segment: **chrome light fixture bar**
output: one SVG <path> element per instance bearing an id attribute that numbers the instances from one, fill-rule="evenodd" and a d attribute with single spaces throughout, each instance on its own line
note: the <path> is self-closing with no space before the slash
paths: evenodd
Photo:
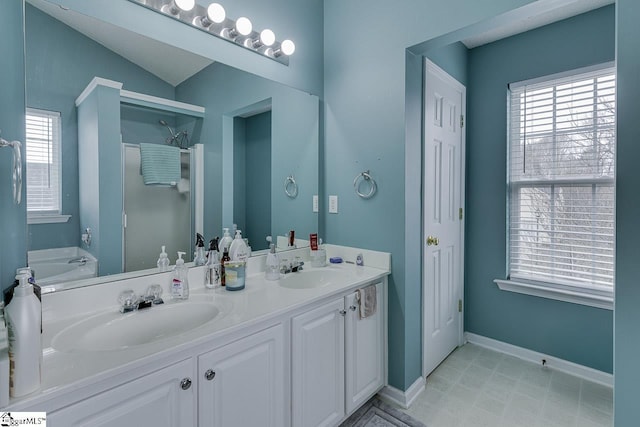
<path id="1" fill-rule="evenodd" d="M 274 32 L 268 28 L 258 32 L 254 29 L 250 20 L 245 17 L 241 17 L 234 21 L 226 16 L 225 8 L 217 3 L 211 3 L 207 7 L 197 4 L 195 0 L 128 0 L 148 9 L 179 21 L 185 24 L 276 61 L 285 65 L 289 65 L 289 56 L 295 52 L 295 44 L 290 40 L 277 41 Z"/>

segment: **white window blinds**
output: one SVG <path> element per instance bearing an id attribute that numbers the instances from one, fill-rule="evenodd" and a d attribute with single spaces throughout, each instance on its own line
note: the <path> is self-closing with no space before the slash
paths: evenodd
<path id="1" fill-rule="evenodd" d="M 26 143 L 27 181 L 27 211 L 31 213 L 60 213 L 61 207 L 61 172 L 60 149 L 61 134 L 60 113 L 56 112 L 32 109 L 28 108 L 26 112 Z"/>
<path id="2" fill-rule="evenodd" d="M 586 72 L 578 72 L 571 75 L 510 85 L 509 107 L 509 278 L 588 287 L 612 287 L 614 278 L 615 180 L 615 68 L 607 68 Z"/>

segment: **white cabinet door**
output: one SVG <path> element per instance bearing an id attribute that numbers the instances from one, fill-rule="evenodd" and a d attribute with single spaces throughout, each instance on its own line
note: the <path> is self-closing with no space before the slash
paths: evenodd
<path id="1" fill-rule="evenodd" d="M 285 427 L 285 414 L 288 408 L 285 401 L 285 386 L 284 327 L 280 324 L 199 356 L 198 361 L 199 388 L 198 393 L 199 411 L 198 418 L 200 426 L 213 427 Z"/>
<path id="2" fill-rule="evenodd" d="M 294 427 L 319 426 L 329 426 L 336 425 L 344 415 L 344 298 L 340 298 L 292 319 L 292 423 Z"/>
<path id="3" fill-rule="evenodd" d="M 377 297 L 377 309 L 374 315 L 360 320 L 356 297 L 357 293 L 353 293 L 345 297 L 345 304 L 347 308 L 346 327 L 346 412 L 350 413 L 360 406 L 374 394 L 384 383 L 384 321 L 382 283 L 375 284 Z"/>
<path id="4" fill-rule="evenodd" d="M 166 427 L 196 427 L 195 414 L 195 384 L 184 390 L 180 382 L 187 377 L 194 382 L 195 367 L 192 359 L 188 359 L 94 396 L 55 412 L 48 414 L 47 421 L 51 427 L 74 427 L 78 426 L 94 427 L 98 426 L 139 427 L 143 426 Z"/>

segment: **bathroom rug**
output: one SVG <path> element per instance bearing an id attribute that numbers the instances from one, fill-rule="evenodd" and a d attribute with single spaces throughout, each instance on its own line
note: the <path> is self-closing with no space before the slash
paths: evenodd
<path id="1" fill-rule="evenodd" d="M 426 425 L 401 411 L 381 401 L 378 397 L 374 396 L 339 426 L 342 427 L 426 427 Z"/>

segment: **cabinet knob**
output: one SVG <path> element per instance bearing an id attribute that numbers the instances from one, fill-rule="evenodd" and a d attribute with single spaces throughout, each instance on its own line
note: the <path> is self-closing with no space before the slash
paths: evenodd
<path id="1" fill-rule="evenodd" d="M 346 311 L 344 310 L 339 310 L 339 314 L 342 316 L 345 316 L 346 315 Z"/>
<path id="2" fill-rule="evenodd" d="M 210 381 L 214 379 L 216 375 L 216 372 L 211 369 L 210 369 L 206 371 L 204 375 L 206 379 Z"/>
<path id="3" fill-rule="evenodd" d="M 357 309 L 358 308 L 354 305 L 352 305 L 348 308 L 352 311 L 356 311 Z"/>
<path id="4" fill-rule="evenodd" d="M 192 380 L 189 378 L 184 378 L 180 383 L 180 385 L 183 390 L 187 390 L 191 387 L 192 383 Z"/>

